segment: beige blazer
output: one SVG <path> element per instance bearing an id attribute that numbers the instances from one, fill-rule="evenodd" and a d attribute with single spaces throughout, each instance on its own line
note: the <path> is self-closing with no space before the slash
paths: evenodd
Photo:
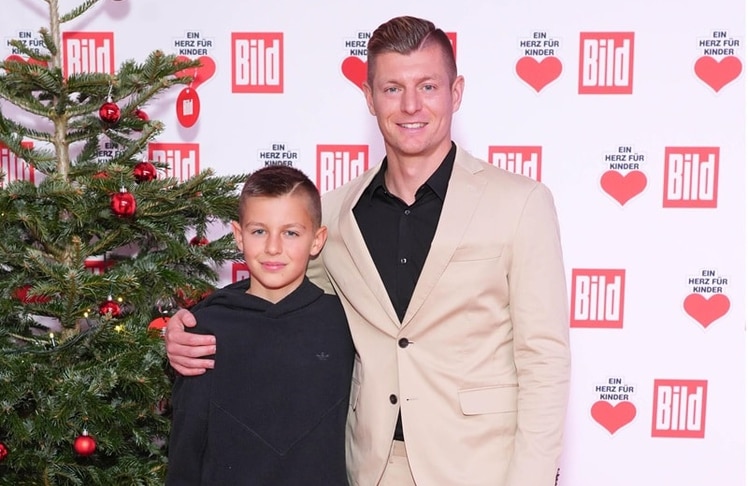
<path id="1" fill-rule="evenodd" d="M 545 186 L 530 179 L 490 166 L 459 148 L 436 234 L 403 322 L 399 322 L 351 211 L 379 166 L 323 197 L 323 220 L 330 234 L 321 256 L 310 267 L 310 275 L 320 286 L 331 285 L 343 301 L 357 350 L 347 429 L 347 458 L 351 484 L 369 486 L 377 484 L 385 468 L 398 412 L 401 408 L 407 454 L 418 486 L 553 486 L 557 472 L 568 393 L 570 366 L 566 283 L 556 214 L 551 194 Z"/>

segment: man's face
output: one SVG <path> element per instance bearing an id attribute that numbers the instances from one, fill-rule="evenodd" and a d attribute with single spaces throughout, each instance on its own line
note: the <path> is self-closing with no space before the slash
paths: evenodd
<path id="1" fill-rule="evenodd" d="M 375 115 L 387 149 L 388 157 L 428 157 L 438 153 L 442 157 L 451 148 L 451 123 L 453 113 L 459 109 L 465 80 L 460 76 L 451 84 L 445 59 L 439 47 L 433 44 L 410 54 L 386 53 L 377 56 L 372 84 L 364 83 L 364 89 L 370 112 Z"/>

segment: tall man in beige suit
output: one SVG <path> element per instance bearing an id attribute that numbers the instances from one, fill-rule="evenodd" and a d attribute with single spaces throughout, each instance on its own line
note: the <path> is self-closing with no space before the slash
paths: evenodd
<path id="1" fill-rule="evenodd" d="M 556 211 L 548 188 L 536 181 L 498 169 L 470 155 L 451 141 L 451 117 L 460 107 L 465 79 L 457 74 L 451 43 L 445 33 L 426 20 L 398 16 L 375 30 L 368 44 L 368 77 L 364 89 L 369 110 L 376 117 L 387 150 L 383 163 L 323 198 L 323 222 L 328 228 L 328 240 L 320 258 L 308 272 L 315 282 L 333 289 L 343 302 L 357 350 L 347 430 L 349 480 L 354 485 L 485 486 L 553 486 L 557 476 L 569 383 L 569 366 L 567 295 Z M 183 325 L 192 325 L 192 315 L 182 310 L 168 323 L 167 348 L 172 365 L 182 374 L 198 374 L 213 363 L 194 358 L 214 353 L 212 338 L 183 332 Z"/>

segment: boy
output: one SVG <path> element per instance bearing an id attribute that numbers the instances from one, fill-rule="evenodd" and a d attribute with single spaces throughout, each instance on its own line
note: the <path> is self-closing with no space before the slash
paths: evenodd
<path id="1" fill-rule="evenodd" d="M 240 196 L 238 221 L 232 222 L 233 235 L 250 271 L 251 278 L 218 290 L 193 309 L 198 322 L 195 332 L 216 335 L 218 349 L 213 370 L 201 376 L 177 378 L 173 392 L 173 421 L 169 447 L 169 468 L 166 485 L 347 485 L 345 462 L 345 426 L 350 390 L 354 350 L 344 311 L 337 297 L 324 293 L 305 277 L 309 259 L 319 254 L 325 242 L 328 230 L 321 225 L 320 192 L 302 171 L 286 166 L 269 166 L 256 171 L 247 179 Z"/>

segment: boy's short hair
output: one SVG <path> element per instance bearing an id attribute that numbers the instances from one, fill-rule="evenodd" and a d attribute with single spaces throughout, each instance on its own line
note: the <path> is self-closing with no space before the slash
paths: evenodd
<path id="1" fill-rule="evenodd" d="M 293 194 L 301 195 L 307 199 L 309 214 L 315 228 L 319 228 L 321 224 L 321 199 L 319 191 L 315 185 L 303 171 L 290 166 L 277 165 L 263 167 L 250 174 L 245 183 L 240 194 L 238 211 L 239 221 L 243 221 L 246 201 L 252 197 L 278 197 Z"/>

